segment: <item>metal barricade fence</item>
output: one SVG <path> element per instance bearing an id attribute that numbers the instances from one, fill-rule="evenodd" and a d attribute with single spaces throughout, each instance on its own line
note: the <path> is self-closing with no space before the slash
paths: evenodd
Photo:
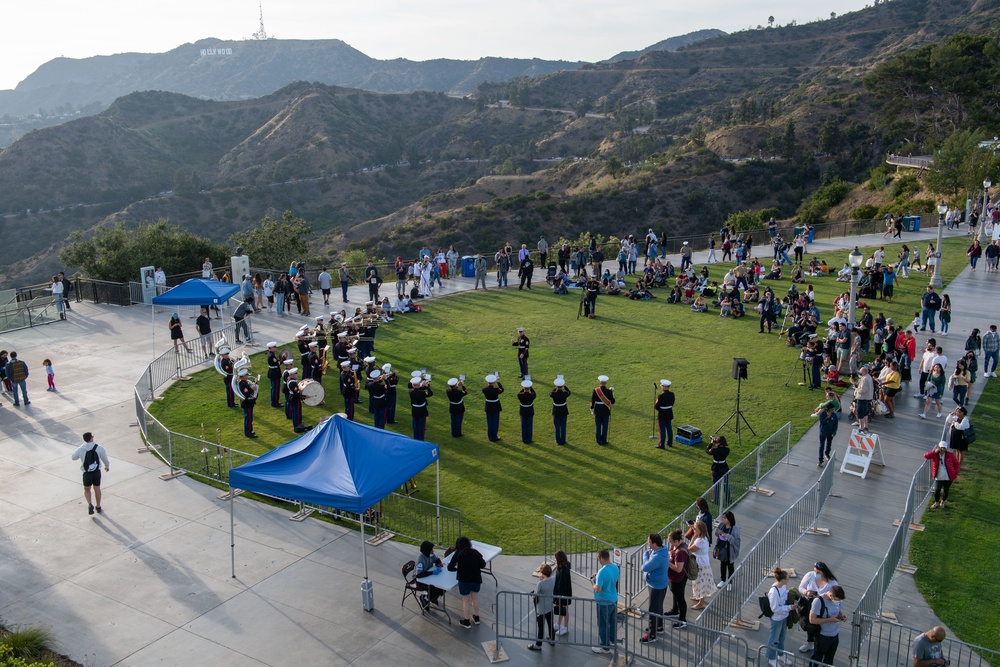
<path id="1" fill-rule="evenodd" d="M 671 627 L 677 619 L 656 615 L 652 616 L 664 630 L 658 631 L 656 642 L 643 643 L 638 640 L 644 635 L 650 622 L 651 616 L 638 610 L 617 606 L 614 611 L 614 643 L 607 637 L 605 645 L 613 650 L 612 664 L 628 663 L 635 660 L 644 664 L 677 667 L 727 667 L 752 665 L 751 652 L 745 639 L 726 633 L 689 624 L 681 628 Z M 503 638 L 531 643 L 538 641 L 538 627 L 533 594 L 529 592 L 498 591 L 494 608 L 496 620 L 495 658 L 501 649 Z M 566 597 L 567 633 L 550 640 L 547 623 L 543 626 L 543 652 L 550 646 L 601 646 L 598 614 L 601 606 L 594 598 Z"/>
<path id="2" fill-rule="evenodd" d="M 725 667 L 750 665 L 751 650 L 746 640 L 731 634 L 688 623 L 684 627 L 675 629 L 671 625 L 678 619 L 657 614 L 641 613 L 634 610 L 625 616 L 625 636 L 630 640 L 625 643 L 626 658 L 646 664 L 674 667 Z M 661 629 L 657 631 L 655 642 L 638 642 L 646 632 L 654 618 Z"/>
<path id="3" fill-rule="evenodd" d="M 877 616 L 866 616 L 865 620 L 871 631 L 863 655 L 856 657 L 856 667 L 876 667 L 884 665 L 911 665 L 913 656 L 911 652 L 914 640 L 925 631 L 910 628 Z M 977 667 L 1000 666 L 1000 652 L 972 645 L 947 637 L 942 643 L 942 657 L 949 661 L 950 667 Z"/>
<path id="4" fill-rule="evenodd" d="M 723 478 L 719 480 L 703 494 L 714 517 L 718 519 L 723 512 L 733 507 L 749 493 L 758 487 L 761 480 L 779 463 L 787 458 L 791 445 L 792 422 L 786 422 L 783 426 L 762 441 L 760 445 L 731 468 Z M 641 569 L 643 548 L 633 549 L 623 566 L 620 587 L 626 599 L 626 603 L 633 606 L 647 587 Z M 693 502 L 688 508 L 660 530 L 659 534 L 664 538 L 675 529 L 686 529 L 688 520 L 693 520 L 700 511 Z"/>
<path id="5" fill-rule="evenodd" d="M 548 515 L 544 515 L 543 550 L 545 558 L 554 560 L 554 553 L 558 550 L 563 550 L 569 559 L 572 572 L 588 579 L 597 572 L 597 552 L 603 548 L 613 553 L 615 547 L 607 542 L 573 527 Z"/>
<path id="6" fill-rule="evenodd" d="M 824 663 L 819 663 L 811 661 L 811 653 L 798 653 L 787 650 L 782 651 L 776 650 L 775 653 L 780 659 L 776 664 L 794 667 L 821 667 Z M 770 663 L 766 657 L 768 647 L 767 644 L 759 646 L 756 652 L 756 664 L 760 667 L 767 667 Z M 837 659 L 835 664 L 844 664 L 843 659 Z M 843 640 L 838 647 L 838 652 L 842 652 Z M 900 663 L 897 667 L 908 667 Z"/>
<path id="7" fill-rule="evenodd" d="M 774 567 L 780 564 L 780 559 L 815 523 L 828 497 L 835 468 L 836 452 L 817 481 L 771 525 L 754 547 L 747 552 L 726 585 L 709 602 L 699 619 L 700 625 L 722 632 L 740 615 L 742 609 Z"/>
<path id="8" fill-rule="evenodd" d="M 901 519 L 884 557 L 872 580 L 859 600 L 853 612 L 851 632 L 850 655 L 853 660 L 860 656 L 863 645 L 871 629 L 870 619 L 879 617 L 886 592 L 898 567 L 905 560 L 911 523 L 919 506 L 925 502 L 933 487 L 930 461 L 924 461 L 912 477 Z"/>
<path id="9" fill-rule="evenodd" d="M 526 592 L 498 591 L 494 608 L 496 620 L 496 639 L 493 659 L 497 657 L 501 647 L 501 640 L 535 641 L 537 637 L 537 626 L 535 608 L 532 593 Z M 568 633 L 557 637 L 553 643 L 559 645 L 599 647 L 600 642 L 597 601 L 592 598 L 562 598 L 570 603 L 566 606 Z M 629 624 L 624 622 L 623 608 L 616 608 L 614 624 L 616 642 L 609 642 L 608 646 L 617 656 L 624 655 L 629 642 L 628 632 Z M 550 646 L 546 626 L 544 646 Z"/>
<path id="10" fill-rule="evenodd" d="M 394 534 L 416 540 L 430 539 L 434 544 L 445 546 L 454 545 L 462 530 L 460 511 L 441 506 L 404 495 L 394 493 L 379 503 L 378 527 Z"/>

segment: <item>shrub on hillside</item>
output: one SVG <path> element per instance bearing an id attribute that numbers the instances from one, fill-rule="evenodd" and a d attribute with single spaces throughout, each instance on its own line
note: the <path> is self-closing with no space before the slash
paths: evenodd
<path id="1" fill-rule="evenodd" d="M 760 213 L 749 210 L 745 210 L 732 213 L 727 217 L 726 222 L 730 229 L 737 232 L 758 230 L 763 228 L 765 221 L 761 219 Z"/>
<path id="2" fill-rule="evenodd" d="M 849 215 L 852 220 L 869 220 L 878 217 L 879 212 L 879 208 L 871 204 L 863 204 L 851 210 Z"/>

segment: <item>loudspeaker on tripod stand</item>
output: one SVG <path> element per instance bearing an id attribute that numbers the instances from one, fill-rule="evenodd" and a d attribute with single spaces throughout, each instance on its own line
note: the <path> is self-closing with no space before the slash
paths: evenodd
<path id="1" fill-rule="evenodd" d="M 733 358 L 732 373 L 732 377 L 734 380 L 743 379 L 748 379 L 748 369 L 749 361 L 744 358 Z"/>

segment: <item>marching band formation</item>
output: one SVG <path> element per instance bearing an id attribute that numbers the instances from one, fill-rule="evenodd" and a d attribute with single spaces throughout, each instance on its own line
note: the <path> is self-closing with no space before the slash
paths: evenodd
<path id="1" fill-rule="evenodd" d="M 373 300 L 349 318 L 345 312 L 332 312 L 329 318 L 317 317 L 315 327 L 302 326 L 297 333 L 294 342 L 299 354 L 298 367 L 290 349 L 281 349 L 275 340 L 267 344 L 267 378 L 270 384 L 269 406 L 278 410 L 283 407 L 295 433 L 304 433 L 313 427 L 303 424 L 302 406 L 316 407 L 326 405 L 326 389 L 323 383 L 332 362 L 343 403 L 343 414 L 353 421 L 364 390 L 368 397 L 367 406 L 376 428 L 385 429 L 387 424 L 396 424 L 397 394 L 401 375 L 388 363 L 376 365 L 375 336 L 383 317 Z M 216 342 L 215 369 L 223 376 L 227 406 L 244 410 L 244 436 L 256 439 L 253 425 L 254 409 L 258 396 L 260 376 L 250 377 L 251 360 L 245 355 L 233 362 L 227 340 L 221 339 Z M 523 327 L 510 342 L 517 350 L 520 386 L 517 396 L 522 442 L 531 444 L 537 394 L 528 367 L 530 341 Z M 424 440 L 433 392 L 431 374 L 422 369 L 413 371 L 407 380 L 406 389 L 410 404 L 413 438 Z M 615 399 L 613 387 L 607 387 L 608 377 L 602 374 L 591 394 L 590 409 L 594 419 L 596 444 L 607 445 L 610 419 Z M 501 398 L 505 390 L 498 370 L 485 376 L 482 389 L 488 441 L 500 442 Z M 448 379 L 446 391 L 452 438 L 462 437 L 468 391 L 465 374 Z M 549 395 L 556 445 L 566 445 L 569 389 L 562 374 L 555 378 Z"/>

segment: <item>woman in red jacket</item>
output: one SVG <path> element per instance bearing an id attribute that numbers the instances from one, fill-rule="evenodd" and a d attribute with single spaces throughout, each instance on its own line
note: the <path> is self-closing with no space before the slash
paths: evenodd
<path id="1" fill-rule="evenodd" d="M 932 476 L 936 483 L 935 492 L 935 501 L 930 508 L 944 508 L 948 497 L 950 487 L 959 473 L 960 464 L 954 452 L 948 448 L 948 442 L 942 441 L 938 443 L 937 448 L 924 454 L 924 458 L 931 461 Z"/>

